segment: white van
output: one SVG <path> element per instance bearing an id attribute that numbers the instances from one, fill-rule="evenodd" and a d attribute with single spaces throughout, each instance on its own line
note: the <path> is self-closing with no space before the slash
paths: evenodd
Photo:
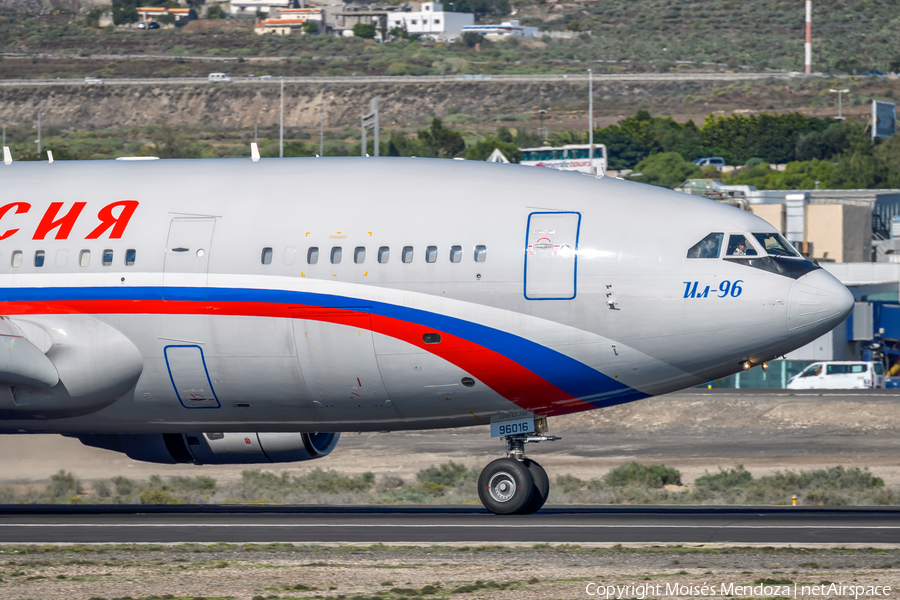
<path id="1" fill-rule="evenodd" d="M 208 76 L 208 81 L 213 83 L 220 82 L 231 82 L 232 78 L 225 73 L 210 73 Z"/>
<path id="2" fill-rule="evenodd" d="M 813 363 L 789 380 L 786 387 L 790 389 L 854 389 L 885 388 L 884 368 L 881 362 L 863 361 L 826 361 Z"/>

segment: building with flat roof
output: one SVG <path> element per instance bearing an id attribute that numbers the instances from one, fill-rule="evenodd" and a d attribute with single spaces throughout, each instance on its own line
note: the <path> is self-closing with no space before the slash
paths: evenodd
<path id="1" fill-rule="evenodd" d="M 297 4 L 296 0 L 231 0 L 229 4 L 229 10 L 231 14 L 238 15 L 256 15 L 258 12 L 267 14 L 271 13 L 274 9 L 280 9 L 296 8 Z"/>
<path id="2" fill-rule="evenodd" d="M 518 20 L 512 20 L 501 24 L 467 25 L 462 28 L 462 33 L 472 32 L 480 34 L 489 39 L 502 39 L 508 37 L 520 37 L 533 38 L 538 36 L 538 27 L 521 26 Z"/>
<path id="3" fill-rule="evenodd" d="M 411 34 L 416 34 L 443 40 L 451 40 L 462 35 L 464 27 L 474 25 L 474 15 L 469 13 L 445 12 L 441 2 L 426 2 L 421 4 L 420 10 L 388 13 L 387 18 L 387 30 L 398 28 L 404 29 Z"/>

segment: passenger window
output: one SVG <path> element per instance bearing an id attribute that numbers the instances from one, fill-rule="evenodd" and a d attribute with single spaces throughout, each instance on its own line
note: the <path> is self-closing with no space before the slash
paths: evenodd
<path id="1" fill-rule="evenodd" d="M 479 245 L 475 247 L 474 259 L 475 257 L 475 262 L 481 263 L 485 262 L 486 258 L 486 246 L 482 245 Z"/>
<path id="2" fill-rule="evenodd" d="M 12 253 L 11 262 L 11 266 L 17 268 L 21 266 L 23 259 L 23 252 L 17 250 Z"/>
<path id="3" fill-rule="evenodd" d="M 401 257 L 402 262 L 407 264 L 412 262 L 414 254 L 414 250 L 412 246 L 406 246 L 402 248 Z"/>
<path id="4" fill-rule="evenodd" d="M 34 259 L 34 267 L 43 267 L 45 259 L 45 253 L 42 249 L 35 252 Z"/>
<path id="5" fill-rule="evenodd" d="M 331 250 L 330 260 L 332 264 L 339 264 L 342 259 L 342 247 L 333 247 Z"/>
<path id="6" fill-rule="evenodd" d="M 91 254 L 90 250 L 82 250 L 79 255 L 79 267 L 88 267 L 90 263 L 90 258 Z"/>
<path id="7" fill-rule="evenodd" d="M 108 266 L 112 265 L 114 253 L 112 249 L 104 249 L 102 256 L 102 266 Z"/>
<path id="8" fill-rule="evenodd" d="M 366 247 L 356 247 L 354 251 L 354 263 L 358 264 L 362 264 L 365 262 L 366 252 Z"/>
<path id="9" fill-rule="evenodd" d="M 462 247 L 458 245 L 453 245 L 450 250 L 450 263 L 460 263 L 462 256 Z"/>
<path id="10" fill-rule="evenodd" d="M 441 338 L 440 334 L 436 333 L 427 333 L 423 335 L 423 339 L 424 343 L 429 344 L 436 344 L 441 342 Z"/>
<path id="11" fill-rule="evenodd" d="M 826 375 L 847 374 L 849 367 L 848 365 L 827 365 L 826 370 Z"/>
<path id="12" fill-rule="evenodd" d="M 384 264 L 388 263 L 390 254 L 390 248 L 386 246 L 379 247 L 377 258 L 379 264 Z"/>
<path id="13" fill-rule="evenodd" d="M 125 266 L 132 266 L 135 264 L 136 256 L 136 249 L 127 249 L 125 257 Z"/>
<path id="14" fill-rule="evenodd" d="M 262 265 L 268 265 L 272 264 L 273 250 L 270 246 L 262 249 L 261 260 Z"/>
<path id="15" fill-rule="evenodd" d="M 744 235 L 730 235 L 727 256 L 756 256 L 758 253 L 748 241 Z"/>
<path id="16" fill-rule="evenodd" d="M 437 246 L 428 246 L 426 249 L 425 258 L 427 263 L 435 263 L 437 259 Z"/>
<path id="17" fill-rule="evenodd" d="M 855 365 L 850 365 L 850 373 L 863 373 L 867 372 L 867 366 L 862 364 L 853 364 Z"/>
<path id="18" fill-rule="evenodd" d="M 753 236 L 760 242 L 767 253 L 772 256 L 785 256 L 790 257 L 803 258 L 779 233 L 754 233 Z"/>
<path id="19" fill-rule="evenodd" d="M 312 265 L 317 263 L 319 251 L 318 247 L 309 247 L 307 255 L 307 260 L 308 264 Z"/>
<path id="20" fill-rule="evenodd" d="M 711 233 L 689 249 L 687 254 L 687 258 L 718 258 L 724 235 L 723 233 Z"/>

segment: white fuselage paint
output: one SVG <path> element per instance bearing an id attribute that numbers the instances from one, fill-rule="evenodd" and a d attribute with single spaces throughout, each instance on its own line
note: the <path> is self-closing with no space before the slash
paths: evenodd
<path id="1" fill-rule="evenodd" d="M 37 392 L 0 386 L 0 432 L 125 433 L 200 431 L 356 431 L 451 427 L 486 423 L 493 415 L 522 408 L 546 416 L 591 409 L 696 385 L 787 353 L 834 327 L 847 315 L 849 292 L 820 268 L 794 278 L 723 259 L 686 259 L 687 249 L 711 232 L 749 234 L 774 231 L 771 225 L 746 212 L 700 198 L 613 179 L 511 165 L 391 158 L 387 159 L 323 159 L 17 163 L 0 168 L 1 204 L 28 203 L 31 210 L 0 214 L 0 232 L 19 229 L 0 241 L 0 311 L 55 363 L 66 358 L 57 387 Z M 555 237 L 576 217 L 558 217 L 563 225 L 529 229 L 529 217 L 542 213 L 577 215 L 577 248 L 561 248 L 551 239 L 526 282 L 527 262 L 533 235 Z M 103 207 L 126 199 L 140 203 L 117 240 L 111 227 L 92 240 Z M 79 201 L 87 204 L 65 236 L 61 226 L 34 240 L 50 202 L 63 202 L 58 218 Z M 65 390 L 79 368 L 98 381 L 97 392 Z M 693 281 L 714 291 L 704 298 L 686 297 Z M 723 281 L 740 282 L 741 294 L 718 296 Z M 423 334 L 433 331 L 443 336 L 439 344 L 423 344 Z M 533 294 L 559 288 L 559 298 L 528 298 Z M 391 248 L 387 264 L 377 262 L 379 247 Z M 451 247 L 462 246 L 461 261 L 450 262 Z M 332 248 L 342 247 L 341 263 L 330 263 Z M 91 250 L 90 265 L 78 266 L 82 250 Z M 365 262 L 354 263 L 355 248 L 365 247 Z M 309 248 L 318 247 L 318 263 L 308 265 Z M 415 249 L 411 263 L 402 262 L 403 247 Z M 436 262 L 426 262 L 426 248 L 437 247 Z M 112 265 L 101 264 L 105 250 L 113 250 Z M 478 245 L 485 247 L 485 262 L 475 262 Z M 33 263 L 36 251 L 44 251 L 44 266 Z M 134 265 L 123 263 L 128 250 L 135 250 Z M 16 251 L 22 253 L 22 266 L 13 266 Z"/>

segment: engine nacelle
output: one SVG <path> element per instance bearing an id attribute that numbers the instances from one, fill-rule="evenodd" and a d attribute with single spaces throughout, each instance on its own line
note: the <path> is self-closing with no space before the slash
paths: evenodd
<path id="1" fill-rule="evenodd" d="M 132 460 L 165 464 L 187 463 L 198 464 L 244 464 L 298 462 L 321 458 L 331 453 L 339 441 L 340 433 L 181 433 L 175 434 L 94 434 L 77 436 L 84 445 L 125 453 Z"/>

